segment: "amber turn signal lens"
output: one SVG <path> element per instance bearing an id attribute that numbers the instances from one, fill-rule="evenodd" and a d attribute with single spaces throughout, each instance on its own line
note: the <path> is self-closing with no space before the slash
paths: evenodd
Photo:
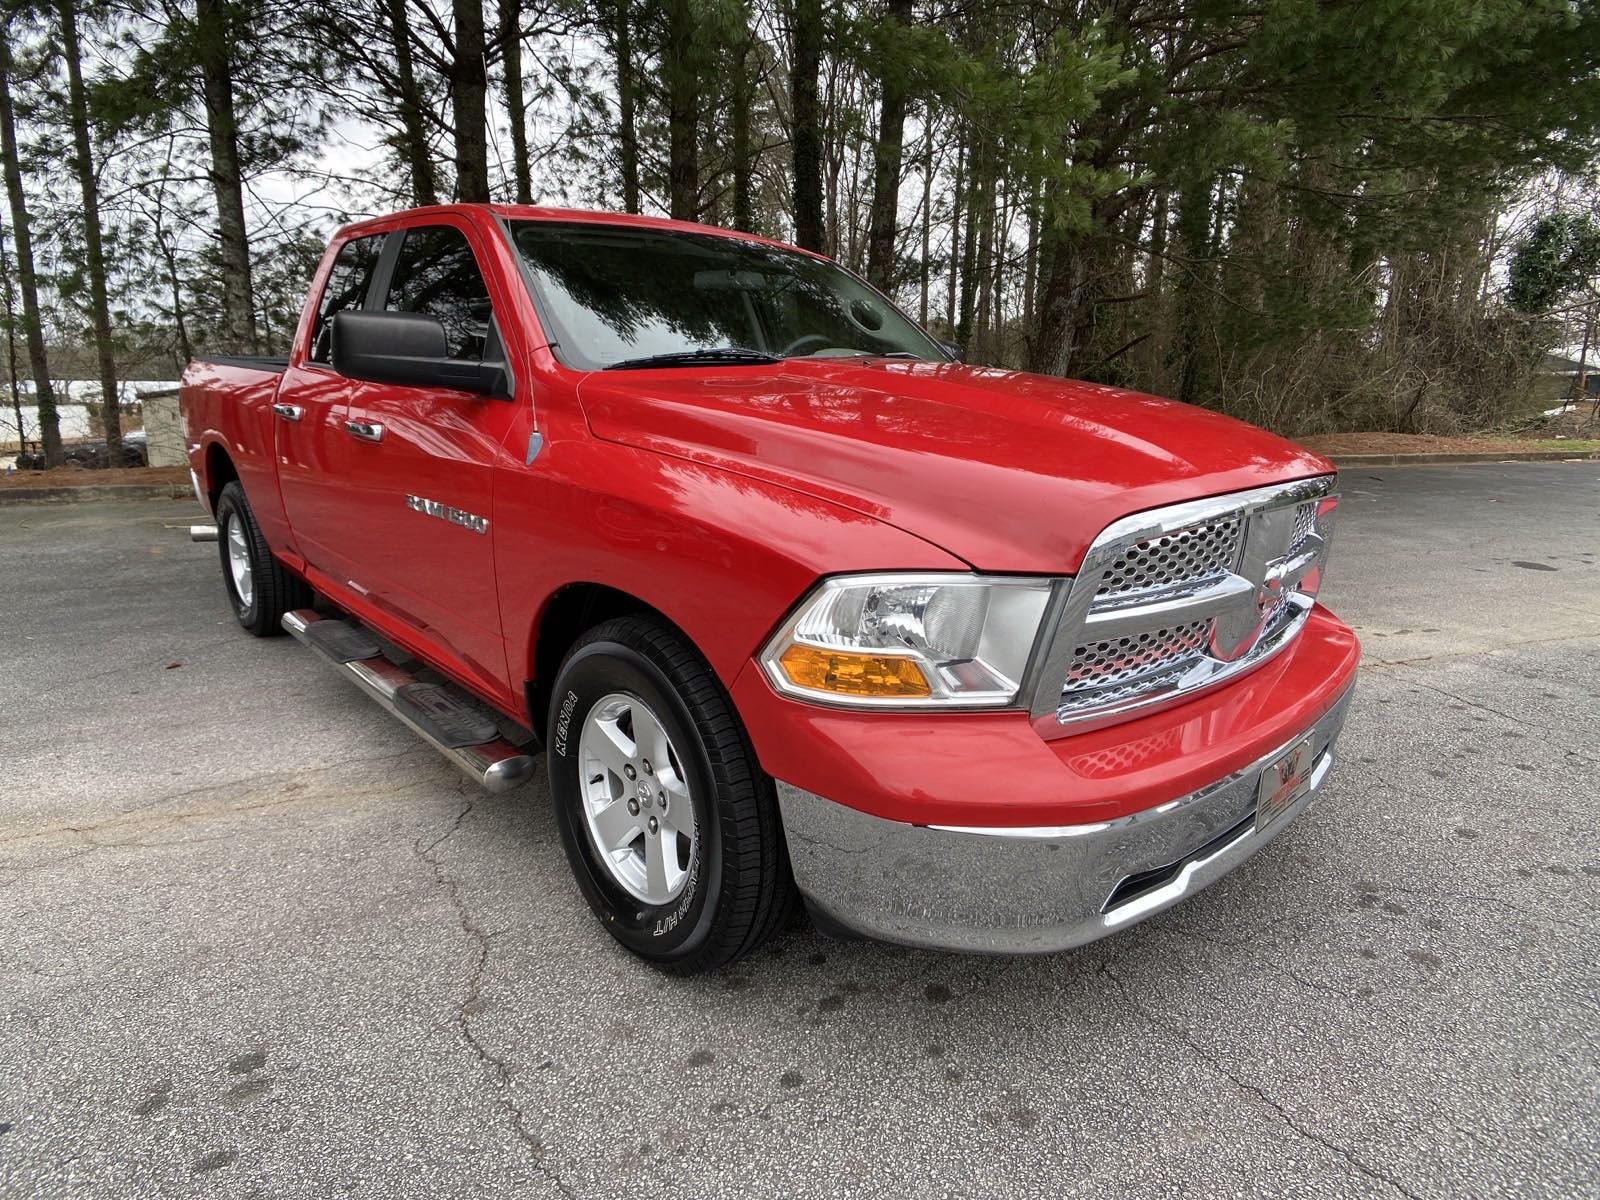
<path id="1" fill-rule="evenodd" d="M 827 649 L 797 643 L 789 646 L 778 659 L 786 675 L 797 687 L 855 697 L 897 697 L 918 698 L 931 696 L 931 687 L 918 665 L 908 658 Z"/>

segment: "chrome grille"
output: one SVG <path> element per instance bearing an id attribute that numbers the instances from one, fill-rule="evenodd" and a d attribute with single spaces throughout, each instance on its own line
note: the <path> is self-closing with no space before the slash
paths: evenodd
<path id="1" fill-rule="evenodd" d="M 1118 638 L 1078 645 L 1068 672 L 1068 686 L 1082 689 L 1122 682 L 1190 660 L 1203 652 L 1209 630 L 1209 621 L 1196 621 L 1177 626 L 1155 629 Z"/>
<path id="2" fill-rule="evenodd" d="M 1110 718 L 1150 704 L 1176 699 L 1252 667 L 1293 638 L 1310 614 L 1326 548 L 1329 515 L 1321 507 L 1332 494 L 1332 476 L 1154 510 L 1114 523 L 1097 538 L 1072 584 L 1032 706 L 1036 718 L 1052 712 L 1063 727 L 1098 717 Z"/>
<path id="3" fill-rule="evenodd" d="M 1291 541 L 1291 552 L 1300 548 L 1311 534 L 1315 527 L 1317 504 L 1309 501 L 1295 506 L 1294 529 Z"/>
<path id="4" fill-rule="evenodd" d="M 1220 577 L 1229 571 L 1237 559 L 1240 541 L 1241 521 L 1236 517 L 1182 529 L 1136 543 L 1110 564 L 1097 592 L 1101 597 L 1178 587 Z"/>

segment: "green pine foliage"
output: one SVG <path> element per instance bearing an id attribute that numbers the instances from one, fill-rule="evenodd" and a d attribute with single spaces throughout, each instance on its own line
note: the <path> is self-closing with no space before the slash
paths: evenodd
<path id="1" fill-rule="evenodd" d="M 804 234 L 846 265 L 881 281 L 939 336 L 964 342 L 969 360 L 1111 382 L 1212 406 L 1295 433 L 1354 427 L 1455 431 L 1489 423 L 1520 400 L 1543 349 L 1587 327 L 1600 256 L 1591 182 L 1600 148 L 1600 6 L 1572 0 L 1259 0 L 1002 0 L 979 6 L 939 0 L 495 0 L 312 0 L 288 7 L 256 0 L 136 0 L 79 9 L 117 354 L 158 351 L 177 361 L 208 348 L 284 346 L 323 238 L 345 217 L 486 190 L 491 197 L 674 214 L 788 239 Z M 92 339 L 82 228 L 62 155 L 64 79 L 51 5 L 6 5 L 26 180 L 50 342 Z"/>

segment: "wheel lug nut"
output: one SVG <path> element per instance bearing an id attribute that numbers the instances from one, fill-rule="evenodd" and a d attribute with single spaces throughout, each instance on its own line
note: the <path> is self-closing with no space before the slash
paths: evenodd
<path id="1" fill-rule="evenodd" d="M 652 766 L 649 759 L 642 759 L 642 770 L 647 774 L 652 774 L 653 772 Z"/>
<path id="2" fill-rule="evenodd" d="M 638 801 L 635 799 L 629 799 L 627 805 L 630 815 L 638 815 L 640 808 Z"/>
<path id="3" fill-rule="evenodd" d="M 648 826 L 650 834 L 654 834 L 658 832 L 659 826 L 658 820 L 654 817 L 650 817 Z"/>
<path id="4" fill-rule="evenodd" d="M 658 794 L 658 800 L 660 811 L 664 814 L 668 811 L 668 800 L 667 795 L 664 791 Z"/>
<path id="5" fill-rule="evenodd" d="M 634 767 L 631 764 L 624 767 L 624 774 L 630 781 L 636 779 L 637 773 Z"/>

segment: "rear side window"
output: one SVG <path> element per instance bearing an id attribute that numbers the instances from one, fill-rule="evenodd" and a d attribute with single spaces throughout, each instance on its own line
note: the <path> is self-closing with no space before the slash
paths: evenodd
<path id="1" fill-rule="evenodd" d="M 348 309 L 359 309 L 364 305 L 381 250 L 385 235 L 377 234 L 353 239 L 343 245 L 337 254 L 322 295 L 312 335 L 310 360 L 325 363 L 330 362 L 331 322 L 335 313 Z"/>
<path id="2" fill-rule="evenodd" d="M 444 327 L 450 356 L 457 359 L 482 360 L 489 333 L 492 310 L 485 281 L 465 234 L 450 226 L 424 226 L 406 230 L 384 304 L 386 310 L 422 313 L 437 318 Z"/>

